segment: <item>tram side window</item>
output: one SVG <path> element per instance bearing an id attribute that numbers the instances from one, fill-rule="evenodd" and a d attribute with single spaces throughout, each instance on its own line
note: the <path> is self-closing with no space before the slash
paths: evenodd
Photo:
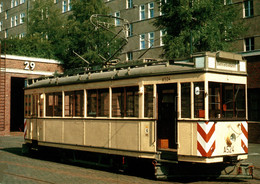
<path id="1" fill-rule="evenodd" d="M 194 91 L 198 90 L 198 93 L 196 94 L 194 94 L 194 118 L 205 118 L 205 105 L 204 105 L 205 103 L 204 82 L 195 82 L 194 85 Z"/>
<path id="2" fill-rule="evenodd" d="M 137 85 L 136 87 L 132 87 L 116 88 L 112 89 L 112 116 L 115 117 L 138 117 L 139 107 L 139 96 L 138 94 L 139 88 Z"/>
<path id="3" fill-rule="evenodd" d="M 71 116 L 71 117 L 75 116 L 79 117 L 83 117 L 84 113 L 84 93 L 82 89 L 81 91 L 77 91 L 65 92 L 65 116 Z"/>
<path id="4" fill-rule="evenodd" d="M 44 99 L 44 95 L 42 94 L 40 94 L 39 97 L 40 98 L 39 101 L 39 114 L 40 112 L 39 116 L 42 117 L 43 117 L 43 110 L 44 106 L 43 108 Z"/>
<path id="5" fill-rule="evenodd" d="M 191 84 L 189 83 L 182 83 L 181 86 L 181 117 L 184 118 L 191 118 Z"/>
<path id="6" fill-rule="evenodd" d="M 38 103 L 39 99 L 39 95 L 37 94 L 33 95 L 32 96 L 32 116 L 34 117 L 38 117 L 38 105 L 39 101 Z"/>
<path id="7" fill-rule="evenodd" d="M 87 114 L 88 116 L 97 117 L 108 117 L 109 115 L 109 90 L 107 89 L 98 89 L 96 90 L 88 90 L 87 93 L 88 100 Z"/>
<path id="8" fill-rule="evenodd" d="M 46 93 L 46 116 L 62 116 L 62 93 L 60 92 L 56 92 L 58 93 Z"/>
<path id="9" fill-rule="evenodd" d="M 224 118 L 228 119 L 233 118 L 245 118 L 246 114 L 245 101 L 245 85 L 234 84 L 222 83 L 210 82 L 209 85 L 209 112 L 210 118 Z"/>
<path id="10" fill-rule="evenodd" d="M 144 116 L 147 117 L 153 117 L 153 110 L 154 112 L 153 106 L 154 108 L 153 99 L 153 85 L 145 85 L 144 88 Z"/>
<path id="11" fill-rule="evenodd" d="M 25 95 L 25 116 L 27 117 L 31 116 L 31 95 Z"/>

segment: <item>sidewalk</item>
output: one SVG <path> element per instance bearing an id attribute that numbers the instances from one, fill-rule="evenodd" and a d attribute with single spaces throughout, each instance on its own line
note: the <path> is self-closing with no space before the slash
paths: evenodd
<path id="1" fill-rule="evenodd" d="M 255 169 L 254 170 L 254 177 L 255 179 L 259 179 L 260 181 L 260 144 L 257 144 L 249 143 L 249 150 L 248 159 L 243 162 L 250 163 L 252 163 L 253 164 Z"/>

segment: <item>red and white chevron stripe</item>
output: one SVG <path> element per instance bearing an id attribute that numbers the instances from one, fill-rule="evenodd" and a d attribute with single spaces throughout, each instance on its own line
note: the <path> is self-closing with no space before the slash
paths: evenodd
<path id="1" fill-rule="evenodd" d="M 216 140 L 215 127 L 215 123 L 213 122 L 198 122 L 197 125 L 197 154 L 198 156 L 209 157 L 213 156 L 215 149 Z"/>
<path id="2" fill-rule="evenodd" d="M 26 137 L 27 133 L 27 121 L 28 120 L 24 119 L 24 139 Z"/>
<path id="3" fill-rule="evenodd" d="M 241 143 L 242 153 L 248 153 L 248 123 L 246 121 L 242 121 L 241 126 L 241 132 L 242 130 L 241 139 Z"/>

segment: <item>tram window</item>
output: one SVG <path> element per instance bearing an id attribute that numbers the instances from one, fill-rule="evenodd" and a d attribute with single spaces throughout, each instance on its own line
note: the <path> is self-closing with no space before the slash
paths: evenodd
<path id="1" fill-rule="evenodd" d="M 204 82 L 195 82 L 194 85 L 194 92 L 196 87 L 197 88 L 199 89 L 199 93 L 198 94 L 194 94 L 194 117 L 197 118 L 205 118 L 205 108 L 204 104 L 205 104 Z"/>
<path id="2" fill-rule="evenodd" d="M 56 93 L 47 93 L 46 96 L 46 116 L 62 116 L 62 93 L 60 92 Z"/>
<path id="3" fill-rule="evenodd" d="M 191 84 L 189 83 L 182 83 L 181 86 L 181 117 L 184 118 L 191 118 Z"/>
<path id="4" fill-rule="evenodd" d="M 210 82 L 209 85 L 209 114 L 210 118 L 220 118 L 221 116 L 221 93 L 220 95 L 221 90 L 220 83 L 216 83 Z"/>
<path id="5" fill-rule="evenodd" d="M 27 117 L 31 116 L 31 95 L 25 95 L 25 116 Z"/>
<path id="6" fill-rule="evenodd" d="M 144 88 L 144 113 L 145 117 L 153 117 L 153 110 L 154 112 L 153 105 L 154 107 L 153 102 L 153 85 L 145 85 Z"/>
<path id="7" fill-rule="evenodd" d="M 32 116 L 34 117 L 38 117 L 38 105 L 39 95 L 37 94 L 33 95 L 32 96 Z"/>
<path id="8" fill-rule="evenodd" d="M 42 117 L 43 117 L 43 108 L 44 98 L 43 94 L 40 94 L 39 97 L 39 114 L 40 112 L 39 116 Z"/>
<path id="9" fill-rule="evenodd" d="M 245 118 L 246 114 L 245 101 L 245 85 L 223 83 L 222 83 L 209 82 L 209 112 L 210 118 L 224 118 L 228 119 L 233 118 Z"/>
<path id="10" fill-rule="evenodd" d="M 108 89 L 100 89 L 96 90 L 89 90 L 87 91 L 88 101 L 88 105 L 87 112 L 88 116 L 97 117 L 97 116 L 102 117 L 108 117 L 109 115 L 109 93 Z"/>
<path id="11" fill-rule="evenodd" d="M 108 89 L 104 89 L 102 90 L 98 90 L 98 116 L 103 117 L 108 117 L 109 115 L 109 91 Z"/>
<path id="12" fill-rule="evenodd" d="M 112 116 L 117 117 L 138 117 L 139 107 L 139 98 L 138 93 L 139 89 L 137 85 L 136 87 L 114 88 L 112 91 Z"/>
<path id="13" fill-rule="evenodd" d="M 236 108 L 235 106 L 236 111 L 235 114 L 237 118 L 244 118 L 246 117 L 246 113 L 245 98 L 246 100 L 245 93 L 245 85 L 235 85 L 235 102 Z"/>
<path id="14" fill-rule="evenodd" d="M 83 96 L 84 98 L 84 93 L 82 89 L 81 91 L 77 91 L 65 92 L 65 116 L 72 116 L 83 117 L 84 111 L 84 107 L 83 105 L 84 101 Z"/>

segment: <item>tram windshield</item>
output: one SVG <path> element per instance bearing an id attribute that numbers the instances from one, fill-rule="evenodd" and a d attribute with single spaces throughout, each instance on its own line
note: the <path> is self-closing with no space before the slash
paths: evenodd
<path id="1" fill-rule="evenodd" d="M 215 118 L 220 119 L 242 119 L 246 118 L 245 89 L 245 85 L 241 84 L 220 83 L 214 82 L 209 82 L 209 118 L 213 119 Z"/>

